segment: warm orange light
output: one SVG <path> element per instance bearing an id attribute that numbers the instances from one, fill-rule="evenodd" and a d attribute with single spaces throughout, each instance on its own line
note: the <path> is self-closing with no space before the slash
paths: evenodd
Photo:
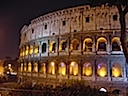
<path id="1" fill-rule="evenodd" d="M 34 67 L 33 72 L 38 72 L 38 63 L 34 63 Z"/>
<path id="2" fill-rule="evenodd" d="M 112 70 L 112 75 L 115 77 L 120 77 L 122 75 L 122 71 L 121 68 L 117 67 L 113 67 Z"/>
<path id="3" fill-rule="evenodd" d="M 83 69 L 83 75 L 90 76 L 93 74 L 92 65 L 92 64 L 87 62 L 87 63 L 84 64 Z"/>
<path id="4" fill-rule="evenodd" d="M 66 65 L 62 62 L 61 61 L 59 68 L 59 74 L 64 75 L 66 74 Z"/>
<path id="5" fill-rule="evenodd" d="M 13 72 L 12 65 L 10 64 L 8 64 L 8 69 L 11 71 L 9 72 Z"/>
<path id="6" fill-rule="evenodd" d="M 65 41 L 66 43 L 66 40 L 62 40 L 59 45 L 59 51 L 63 51 L 62 48 L 63 45 L 62 45 Z"/>
<path id="7" fill-rule="evenodd" d="M 79 74 L 78 73 L 78 64 L 75 62 L 71 62 L 70 67 L 70 74 L 75 75 Z"/>
<path id="8" fill-rule="evenodd" d="M 84 70 L 83 74 L 85 74 L 87 76 L 91 76 L 93 72 L 92 73 L 92 68 L 90 67 L 86 67 L 88 68 L 83 68 L 83 72 Z"/>
<path id="9" fill-rule="evenodd" d="M 55 62 L 51 62 L 49 66 L 49 73 L 54 75 L 55 73 Z"/>
<path id="10" fill-rule="evenodd" d="M 50 44 L 49 50 L 52 54 L 53 53 L 56 51 L 51 49 L 53 49 L 53 44 L 56 42 L 54 41 L 53 40 Z"/>
<path id="11" fill-rule="evenodd" d="M 66 74 L 66 69 L 67 68 L 63 67 L 62 66 L 61 71 L 62 69 L 61 74 L 64 75 Z"/>
<path id="12" fill-rule="evenodd" d="M 99 76 L 104 77 L 107 75 L 107 70 L 105 66 L 103 67 L 101 67 L 101 68 L 97 70 L 97 72 Z"/>
<path id="13" fill-rule="evenodd" d="M 78 73 L 78 67 L 74 67 L 73 71 L 73 75 L 77 75 Z"/>
<path id="14" fill-rule="evenodd" d="M 25 55 L 28 55 L 29 51 L 29 47 L 27 45 Z"/>
<path id="15" fill-rule="evenodd" d="M 31 63 L 28 63 L 28 72 L 31 72 L 32 68 Z"/>
<path id="16" fill-rule="evenodd" d="M 26 67 L 26 62 L 24 65 L 24 69 L 25 73 L 27 68 Z"/>
<path id="17" fill-rule="evenodd" d="M 31 44 L 29 54 L 31 55 L 33 52 L 33 46 Z"/>
<path id="18" fill-rule="evenodd" d="M 46 65 L 47 64 L 43 63 L 41 65 L 40 71 L 42 74 L 46 74 Z"/>
<path id="19" fill-rule="evenodd" d="M 20 56 L 23 56 L 23 50 L 21 48 L 20 52 Z"/>
<path id="20" fill-rule="evenodd" d="M 34 51 L 35 54 L 39 53 L 39 46 L 40 45 L 36 44 Z"/>
<path id="21" fill-rule="evenodd" d="M 54 66 L 55 63 L 53 62 L 51 62 L 51 66 Z"/>
<path id="22" fill-rule="evenodd" d="M 4 66 L 3 65 L 4 61 L 1 60 L 0 63 L 0 74 L 1 76 L 4 72 Z"/>
<path id="23" fill-rule="evenodd" d="M 75 62 L 71 62 L 71 66 L 74 66 L 75 64 Z"/>
<path id="24" fill-rule="evenodd" d="M 98 64 L 97 67 L 97 75 L 101 77 L 105 77 L 107 74 L 107 68 L 105 63 L 102 62 Z"/>
<path id="25" fill-rule="evenodd" d="M 21 66 L 20 71 L 23 72 L 23 63 L 21 63 Z"/>
<path id="26" fill-rule="evenodd" d="M 25 56 L 25 51 L 23 51 L 23 56 Z"/>

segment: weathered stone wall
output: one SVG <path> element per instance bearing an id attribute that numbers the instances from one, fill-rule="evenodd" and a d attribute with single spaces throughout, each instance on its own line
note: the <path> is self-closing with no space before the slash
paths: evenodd
<path id="1" fill-rule="evenodd" d="M 32 53 L 30 56 L 30 54 L 23 56 L 19 56 L 19 63 L 25 64 L 32 63 L 30 64 L 38 63 L 38 65 L 41 65 L 41 63 L 46 63 L 47 66 L 50 62 L 55 61 L 56 63 L 56 73 L 57 74 L 53 75 L 47 73 L 45 74 L 41 74 L 40 72 L 34 73 L 36 72 L 20 72 L 19 75 L 22 79 L 22 77 L 30 78 L 41 80 L 45 78 L 47 82 L 47 80 L 51 79 L 60 81 L 65 80 L 69 80 L 73 79 L 84 80 L 90 83 L 87 84 L 92 84 L 92 86 L 100 88 L 100 87 L 104 87 L 105 88 L 109 91 L 111 91 L 117 88 L 120 89 L 122 88 L 122 92 L 127 92 L 125 91 L 124 91 L 128 86 L 126 85 L 128 80 L 127 81 L 128 71 L 128 65 L 126 64 L 122 49 L 121 44 L 119 43 L 121 50 L 119 51 L 113 51 L 112 48 L 112 41 L 114 37 L 120 38 L 120 29 L 119 16 L 117 8 L 115 6 L 109 7 L 104 5 L 96 7 L 91 7 L 87 5 L 83 6 L 82 6 L 61 10 L 44 15 L 37 18 L 31 21 L 31 22 L 27 27 L 26 25 L 22 28 L 21 33 L 21 39 L 19 48 L 22 49 L 26 50 L 26 46 L 34 45 L 34 48 L 37 43 L 39 46 L 39 52 L 36 54 Z M 89 77 L 87 76 L 83 76 L 82 73 L 82 67 L 85 62 L 90 62 L 93 66 L 93 75 Z M 107 69 L 107 76 L 105 77 L 101 77 L 97 76 L 96 69 L 97 65 L 102 62 L 106 63 Z M 113 63 L 117 63 L 121 64 L 122 72 L 122 76 L 117 78 L 112 76 L 112 66 L 115 64 Z M 69 72 L 69 66 L 72 61 L 73 61 L 77 62 L 79 71 L 77 76 L 70 75 Z M 92 50 L 93 51 L 89 52 L 84 51 L 85 46 L 84 41 L 87 38 L 91 38 L 93 43 L 92 46 Z M 63 61 L 66 65 L 66 75 L 64 76 L 58 74 L 58 64 Z M 98 46 L 98 40 L 103 37 L 106 41 L 106 50 L 104 51 L 99 51 Z M 75 39 L 79 41 L 79 43 L 78 50 L 72 50 L 72 40 L 74 40 Z M 63 41 L 64 39 L 67 43 L 66 49 L 64 51 L 60 51 L 60 42 Z M 53 40 L 56 43 L 55 52 L 50 52 L 50 44 Z M 46 52 L 42 53 L 42 46 L 45 42 L 46 44 Z M 126 23 L 128 23 L 128 15 L 126 15 Z"/>
<path id="2" fill-rule="evenodd" d="M 91 7 L 87 5 L 83 6 L 77 7 L 61 10 L 44 15 L 37 18 L 31 21 L 31 22 L 28 26 L 26 25 L 25 24 L 21 31 L 21 44 L 36 39 L 43 37 L 55 35 L 62 35 L 67 33 L 76 32 L 83 32 L 100 30 L 104 29 L 105 30 L 119 30 L 120 28 L 119 18 L 119 14 L 117 9 L 115 6 L 109 7 L 104 5 L 97 7 Z M 127 19 L 128 17 L 126 14 L 126 24 L 128 21 Z"/>

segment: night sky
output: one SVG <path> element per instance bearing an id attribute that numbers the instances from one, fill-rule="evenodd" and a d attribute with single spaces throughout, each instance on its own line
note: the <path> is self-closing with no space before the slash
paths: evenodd
<path id="1" fill-rule="evenodd" d="M 86 4 L 86 0 L 1 0 L 0 3 L 0 58 L 4 58 L 8 56 L 12 57 L 13 58 L 17 58 L 19 55 L 19 50 L 20 34 L 20 30 L 23 26 L 25 24 L 29 24 L 30 21 L 35 18 L 44 14 L 61 9 L 62 9 L 75 6 L 80 5 Z"/>

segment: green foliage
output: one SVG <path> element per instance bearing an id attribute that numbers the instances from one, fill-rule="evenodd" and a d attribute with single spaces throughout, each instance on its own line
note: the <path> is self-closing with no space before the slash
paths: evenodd
<path id="1" fill-rule="evenodd" d="M 12 90 L 11 92 L 10 90 L 10 94 L 13 96 L 65 96 L 65 93 L 68 96 L 108 96 L 108 94 L 106 93 L 100 92 L 99 93 L 97 89 L 93 88 L 89 87 L 91 86 L 86 85 L 86 83 L 81 81 L 75 80 L 71 80 L 66 83 L 61 83 L 61 84 L 56 86 L 56 87 L 51 86 L 53 85 L 48 84 L 36 83 L 34 87 L 32 87 L 32 82 L 28 82 L 24 83 L 23 84 L 16 87 L 14 88 L 19 90 L 16 91 Z"/>
<path id="2" fill-rule="evenodd" d="M 18 87 L 20 88 L 18 89 L 32 89 L 32 82 L 26 82 L 21 85 L 17 86 Z"/>
<path id="3" fill-rule="evenodd" d="M 41 83 L 36 83 L 34 86 L 33 90 L 43 90 L 45 85 Z"/>

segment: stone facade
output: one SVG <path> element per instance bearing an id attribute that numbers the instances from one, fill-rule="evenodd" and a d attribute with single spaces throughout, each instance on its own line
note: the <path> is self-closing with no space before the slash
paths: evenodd
<path id="1" fill-rule="evenodd" d="M 28 78 L 33 80 L 37 80 L 49 82 L 62 82 L 66 80 L 83 80 L 93 87 L 101 88 L 105 88 L 107 91 L 112 92 L 115 90 L 119 90 L 123 93 L 126 93 L 127 86 L 128 66 L 125 61 L 120 40 L 120 31 L 119 14 L 117 9 L 115 6 L 109 7 L 105 5 L 95 7 L 91 7 L 88 5 L 84 6 L 80 6 L 57 11 L 39 17 L 31 21 L 30 25 L 25 25 L 21 30 L 21 39 L 19 47 L 20 51 L 19 62 L 19 78 Z M 128 23 L 128 15 L 126 15 L 126 23 Z"/>

